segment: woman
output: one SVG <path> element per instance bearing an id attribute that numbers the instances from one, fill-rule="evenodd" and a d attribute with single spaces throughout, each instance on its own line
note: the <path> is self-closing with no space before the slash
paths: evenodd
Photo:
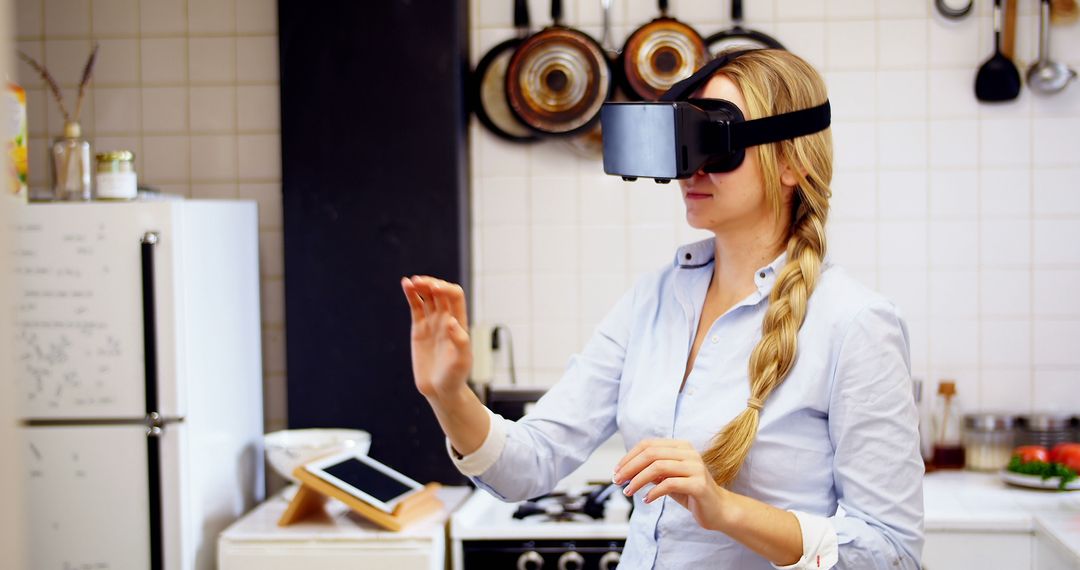
<path id="1" fill-rule="evenodd" d="M 573 358 L 563 379 L 518 423 L 490 414 L 466 385 L 471 361 L 462 288 L 428 276 L 402 280 L 412 313 L 413 366 L 417 387 L 430 403 L 448 439 L 455 462 L 477 485 L 508 501 L 544 494 L 617 430 L 632 447 L 614 469 L 613 479 L 634 496 L 635 506 L 620 568 L 919 568 L 922 544 L 922 465 L 917 443 L 917 415 L 912 396 L 907 331 L 894 306 L 824 260 L 831 163 L 831 133 L 827 131 L 749 148 L 741 165 L 730 173 L 698 173 L 681 183 L 688 224 L 711 231 L 716 237 L 678 249 L 674 265 L 640 279 L 607 316 L 581 354 Z M 734 102 L 748 120 L 814 107 L 827 99 L 823 81 L 813 68 L 789 52 L 762 49 L 741 55 L 722 66 L 697 95 Z"/>

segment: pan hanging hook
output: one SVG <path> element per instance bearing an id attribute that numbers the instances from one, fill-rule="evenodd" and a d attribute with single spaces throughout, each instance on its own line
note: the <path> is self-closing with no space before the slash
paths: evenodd
<path id="1" fill-rule="evenodd" d="M 961 19 L 967 16 L 973 8 L 974 0 L 968 0 L 966 5 L 958 8 L 954 8 L 948 5 L 945 0 L 935 0 L 935 7 L 941 15 L 949 19 Z"/>

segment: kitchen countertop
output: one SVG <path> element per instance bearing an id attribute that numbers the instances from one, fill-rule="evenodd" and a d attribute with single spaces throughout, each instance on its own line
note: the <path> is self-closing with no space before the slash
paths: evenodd
<path id="1" fill-rule="evenodd" d="M 1045 535 L 1056 540 L 1080 562 L 1080 491 L 1053 491 L 1029 489 L 1011 486 L 1001 481 L 997 473 L 980 473 L 965 471 L 940 471 L 926 474 L 924 482 L 925 528 L 926 532 L 1022 532 Z"/>
<path id="2" fill-rule="evenodd" d="M 276 524 L 290 502 L 285 498 L 286 491 L 281 492 L 268 499 L 223 532 L 219 540 L 225 543 L 237 543 L 267 541 L 279 543 L 290 542 L 335 541 L 390 541 L 424 539 L 436 534 L 442 536 L 447 519 L 473 491 L 467 487 L 441 487 L 437 493 L 444 506 L 441 512 L 411 524 L 397 533 L 383 529 L 354 513 L 343 503 L 333 500 L 327 501 L 324 512 L 315 514 L 307 519 L 282 528 Z"/>

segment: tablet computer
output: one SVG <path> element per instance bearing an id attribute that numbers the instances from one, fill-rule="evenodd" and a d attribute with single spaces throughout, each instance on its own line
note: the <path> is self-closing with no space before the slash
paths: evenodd
<path id="1" fill-rule="evenodd" d="M 424 486 L 387 466 L 365 455 L 353 450 L 318 459 L 303 466 L 307 471 L 338 488 L 384 512 L 392 514 L 396 506 L 404 499 L 424 489 Z"/>

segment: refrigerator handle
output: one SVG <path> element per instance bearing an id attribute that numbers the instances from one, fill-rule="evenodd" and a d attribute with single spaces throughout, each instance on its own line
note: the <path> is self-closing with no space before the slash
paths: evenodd
<path id="1" fill-rule="evenodd" d="M 158 409 L 156 322 L 154 255 L 160 236 L 157 232 L 146 232 L 141 239 L 144 353 L 145 373 L 145 405 L 146 409 L 149 509 L 150 551 L 150 570 L 164 570 L 161 474 L 160 457 L 160 438 L 163 424 Z"/>

